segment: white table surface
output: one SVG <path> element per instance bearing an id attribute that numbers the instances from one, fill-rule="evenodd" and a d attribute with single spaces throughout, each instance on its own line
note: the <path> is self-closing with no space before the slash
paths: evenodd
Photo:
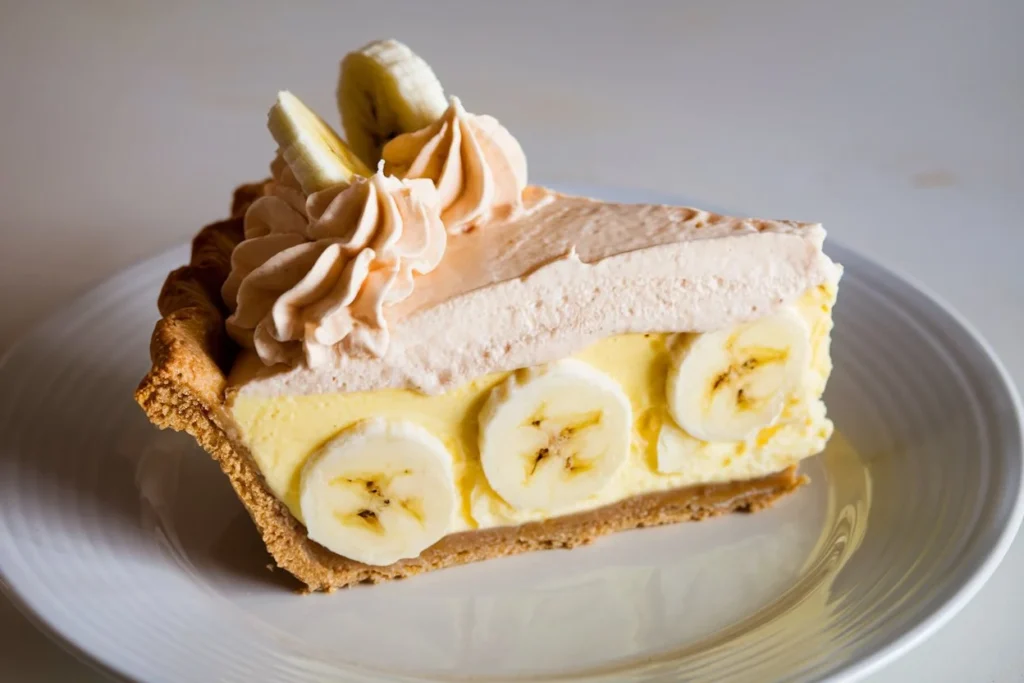
<path id="1" fill-rule="evenodd" d="M 98 280 L 148 255 L 185 241 L 200 225 L 223 215 L 233 186 L 263 174 L 273 148 L 263 116 L 278 89 L 291 89 L 331 119 L 338 59 L 347 51 L 377 37 L 399 37 L 427 58 L 447 88 L 472 111 L 496 114 L 518 138 L 528 153 L 532 180 L 632 187 L 677 193 L 741 213 L 823 221 L 831 236 L 922 282 L 966 315 L 997 350 L 1019 385 L 1024 385 L 1024 272 L 1019 265 L 1024 247 L 1024 4 L 1014 0 L 938 1 L 934 0 L 633 2 L 269 2 L 135 2 L 131 0 L 0 3 L 0 352 L 49 311 Z M 1024 536 L 975 599 L 931 639 L 869 679 L 873 682 L 938 681 L 987 683 L 1024 681 Z M 58 649 L 0 597 L 0 680 L 34 682 L 106 680 Z"/>

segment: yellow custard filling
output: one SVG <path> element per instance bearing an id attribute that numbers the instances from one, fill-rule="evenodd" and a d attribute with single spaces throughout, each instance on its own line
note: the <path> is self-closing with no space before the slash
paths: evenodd
<path id="1" fill-rule="evenodd" d="M 440 440 L 451 454 L 458 498 L 450 532 L 522 523 L 591 509 L 635 495 L 703 483 L 751 479 L 779 471 L 821 451 L 833 431 L 820 398 L 831 369 L 829 339 L 832 326 L 831 309 L 837 292 L 834 283 L 809 289 L 793 306 L 806 323 L 810 334 L 810 360 L 800 386 L 790 395 L 779 419 L 739 442 L 702 442 L 673 427 L 666 399 L 666 380 L 670 363 L 671 334 L 622 334 L 599 341 L 573 356 L 618 381 L 631 403 L 633 423 L 628 461 L 602 490 L 568 507 L 555 510 L 518 510 L 507 504 L 489 485 L 480 462 L 478 416 L 491 391 L 511 373 L 495 373 L 443 394 L 430 396 L 407 390 L 382 390 L 367 392 L 269 397 L 240 395 L 228 406 L 244 440 L 273 493 L 302 521 L 300 501 L 302 466 L 320 446 L 354 423 L 371 417 L 415 422 Z M 664 424 L 686 454 L 674 472 L 659 472 L 658 443 Z"/>

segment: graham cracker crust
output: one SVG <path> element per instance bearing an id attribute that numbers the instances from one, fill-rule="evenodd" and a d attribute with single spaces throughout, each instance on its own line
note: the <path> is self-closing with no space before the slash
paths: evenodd
<path id="1" fill-rule="evenodd" d="M 223 329 L 227 313 L 219 292 L 230 270 L 230 253 L 243 238 L 242 221 L 246 208 L 263 193 L 264 182 L 240 186 L 234 193 L 230 218 L 204 227 L 193 240 L 190 264 L 169 273 L 157 302 L 162 317 L 154 329 L 150 346 L 152 368 L 139 385 L 134 396 L 153 424 L 161 428 L 187 432 L 218 462 L 259 531 L 277 566 L 292 574 L 311 591 L 329 591 L 361 582 L 376 583 L 477 561 L 543 549 L 576 547 L 617 531 L 696 520 L 735 511 L 758 511 L 807 482 L 805 477 L 798 475 L 796 467 L 757 480 L 697 486 L 638 496 L 591 511 L 518 526 L 462 532 L 448 535 L 415 559 L 403 560 L 385 567 L 369 566 L 338 555 L 309 539 L 304 527 L 270 491 L 247 449 L 237 439 L 223 403 L 226 379 L 238 350 Z"/>

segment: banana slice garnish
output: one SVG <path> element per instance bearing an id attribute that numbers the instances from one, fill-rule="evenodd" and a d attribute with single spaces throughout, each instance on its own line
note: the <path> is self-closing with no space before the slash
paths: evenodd
<path id="1" fill-rule="evenodd" d="M 374 419 L 354 424 L 321 447 L 304 466 L 301 476 L 300 507 L 310 538 L 337 554 L 371 565 L 384 566 L 402 559 L 415 557 L 442 538 L 449 530 L 457 499 L 451 455 L 442 442 L 425 429 L 411 422 Z"/>
<path id="2" fill-rule="evenodd" d="M 572 504 L 599 492 L 614 477 L 628 457 L 632 424 L 632 410 L 629 400 L 618 383 L 586 363 L 571 359 L 517 373 L 493 390 L 480 414 L 480 444 L 481 462 L 488 482 L 497 494 L 514 508 L 552 511 Z"/>
<path id="3" fill-rule="evenodd" d="M 292 93 L 285 91 L 279 93 L 277 101 L 270 111 L 268 117 L 268 128 L 279 146 L 281 156 L 292 172 L 307 195 L 326 188 L 343 183 L 350 183 L 355 175 L 368 176 L 372 173 L 342 140 L 332 128 Z"/>
<path id="4" fill-rule="evenodd" d="M 808 325 L 793 309 L 785 308 L 776 313 L 728 330 L 683 336 L 673 349 L 673 356 L 667 380 L 667 397 L 670 413 L 675 422 L 691 436 L 704 441 L 741 441 L 759 429 L 773 423 L 780 415 L 787 399 L 801 383 L 809 364 L 810 350 Z"/>
<path id="5" fill-rule="evenodd" d="M 433 123 L 445 112 L 449 104 L 440 83 L 428 64 L 405 45 L 394 40 L 383 40 L 373 42 L 346 56 L 342 62 L 337 92 L 338 105 L 347 140 L 355 152 L 368 166 L 375 167 L 381 157 L 381 150 L 386 143 L 399 134 L 416 131 Z"/>

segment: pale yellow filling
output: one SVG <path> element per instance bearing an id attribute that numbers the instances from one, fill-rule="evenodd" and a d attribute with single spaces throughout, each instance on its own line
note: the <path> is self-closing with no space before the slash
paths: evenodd
<path id="1" fill-rule="evenodd" d="M 667 346 L 668 334 L 625 334 L 604 339 L 575 355 L 618 381 L 631 401 L 634 419 L 631 450 L 628 461 L 611 482 L 597 494 L 557 513 L 563 514 L 596 508 L 634 495 L 704 483 L 749 479 L 777 472 L 822 450 L 833 429 L 820 399 L 831 368 L 829 345 L 832 306 L 836 295 L 835 285 L 821 285 L 806 292 L 796 305 L 811 331 L 812 360 L 802 386 L 791 397 L 780 419 L 742 442 L 710 443 L 693 440 L 691 462 L 679 473 L 662 473 L 657 470 L 657 444 L 662 424 L 669 420 L 664 389 L 669 362 Z M 406 420 L 418 423 L 440 439 L 452 453 L 459 503 L 450 531 L 509 525 L 551 517 L 552 511 L 520 511 L 506 504 L 489 486 L 480 465 L 477 415 L 490 390 L 510 373 L 498 373 L 478 379 L 443 395 L 429 396 L 405 389 L 337 394 L 267 397 L 238 395 L 229 407 L 245 442 L 270 487 L 298 519 L 303 520 L 299 504 L 302 465 L 319 446 L 359 420 L 376 417 Z"/>

